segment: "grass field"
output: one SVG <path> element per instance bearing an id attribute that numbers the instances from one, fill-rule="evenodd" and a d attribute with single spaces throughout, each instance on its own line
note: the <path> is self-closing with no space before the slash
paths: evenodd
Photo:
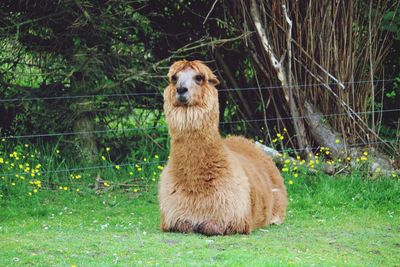
<path id="1" fill-rule="evenodd" d="M 157 189 L 154 182 L 147 192 L 126 192 L 119 190 L 112 190 L 97 196 L 91 189 L 82 190 L 78 193 L 70 191 L 54 193 L 50 191 L 42 191 L 25 200 L 5 200 L 1 201 L 0 220 L 0 266 L 155 266 L 369 266 L 400 266 L 400 181 L 387 179 L 365 181 L 355 175 L 351 177 L 332 177 L 314 174 L 306 177 L 298 177 L 293 184 L 288 185 L 290 201 L 286 220 L 283 225 L 268 227 L 255 231 L 250 235 L 242 235 L 211 237 L 194 234 L 161 233 L 158 226 L 158 216 Z"/>

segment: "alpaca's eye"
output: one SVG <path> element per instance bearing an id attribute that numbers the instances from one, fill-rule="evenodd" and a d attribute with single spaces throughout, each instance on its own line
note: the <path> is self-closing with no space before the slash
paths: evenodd
<path id="1" fill-rule="evenodd" d="M 200 75 L 196 75 L 195 78 L 196 82 L 200 83 L 201 82 L 204 80 L 204 76 Z"/>
<path id="2" fill-rule="evenodd" d="M 178 76 L 174 75 L 171 77 L 171 81 L 174 83 L 178 82 L 177 81 L 177 77 Z"/>

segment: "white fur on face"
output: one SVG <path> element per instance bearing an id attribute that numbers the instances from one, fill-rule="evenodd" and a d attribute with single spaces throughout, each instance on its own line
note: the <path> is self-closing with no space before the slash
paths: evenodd
<path id="1" fill-rule="evenodd" d="M 190 101 L 191 98 L 194 94 L 195 87 L 199 85 L 195 82 L 195 77 L 198 73 L 194 70 L 189 68 L 179 72 L 176 74 L 177 78 L 176 86 L 177 88 L 182 87 L 188 88 L 188 92 L 185 93 L 186 98 Z M 179 96 L 177 92 L 177 97 Z"/>

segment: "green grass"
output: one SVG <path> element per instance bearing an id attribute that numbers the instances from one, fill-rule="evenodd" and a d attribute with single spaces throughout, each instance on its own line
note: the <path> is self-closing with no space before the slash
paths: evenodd
<path id="1" fill-rule="evenodd" d="M 400 262 L 400 214 L 400 181 L 387 179 L 372 181 L 364 181 L 357 177 L 334 177 L 314 175 L 296 179 L 293 185 L 288 185 L 290 202 L 285 223 L 280 226 L 273 226 L 254 231 L 250 236 L 242 235 L 210 237 L 195 234 L 161 233 L 158 227 L 158 208 L 156 186 L 152 185 L 149 191 L 136 194 L 132 192 L 112 191 L 99 195 L 95 194 L 88 189 L 80 192 L 59 192 L 41 191 L 24 201 L 2 200 L 1 204 L 0 217 L 0 266 L 28 265 L 33 266 L 156 266 L 202 266 L 206 265 L 227 266 L 398 266 Z"/>

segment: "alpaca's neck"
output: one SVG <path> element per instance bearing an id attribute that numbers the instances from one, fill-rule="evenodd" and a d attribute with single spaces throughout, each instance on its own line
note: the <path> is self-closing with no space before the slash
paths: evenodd
<path id="1" fill-rule="evenodd" d="M 215 173 L 215 169 L 220 169 L 222 165 L 226 164 L 226 154 L 218 128 L 212 128 L 171 134 L 171 146 L 170 159 L 171 163 L 174 167 L 173 169 L 179 172 L 175 175 L 180 177 L 182 179 L 209 179 L 203 174 L 208 173 Z"/>

